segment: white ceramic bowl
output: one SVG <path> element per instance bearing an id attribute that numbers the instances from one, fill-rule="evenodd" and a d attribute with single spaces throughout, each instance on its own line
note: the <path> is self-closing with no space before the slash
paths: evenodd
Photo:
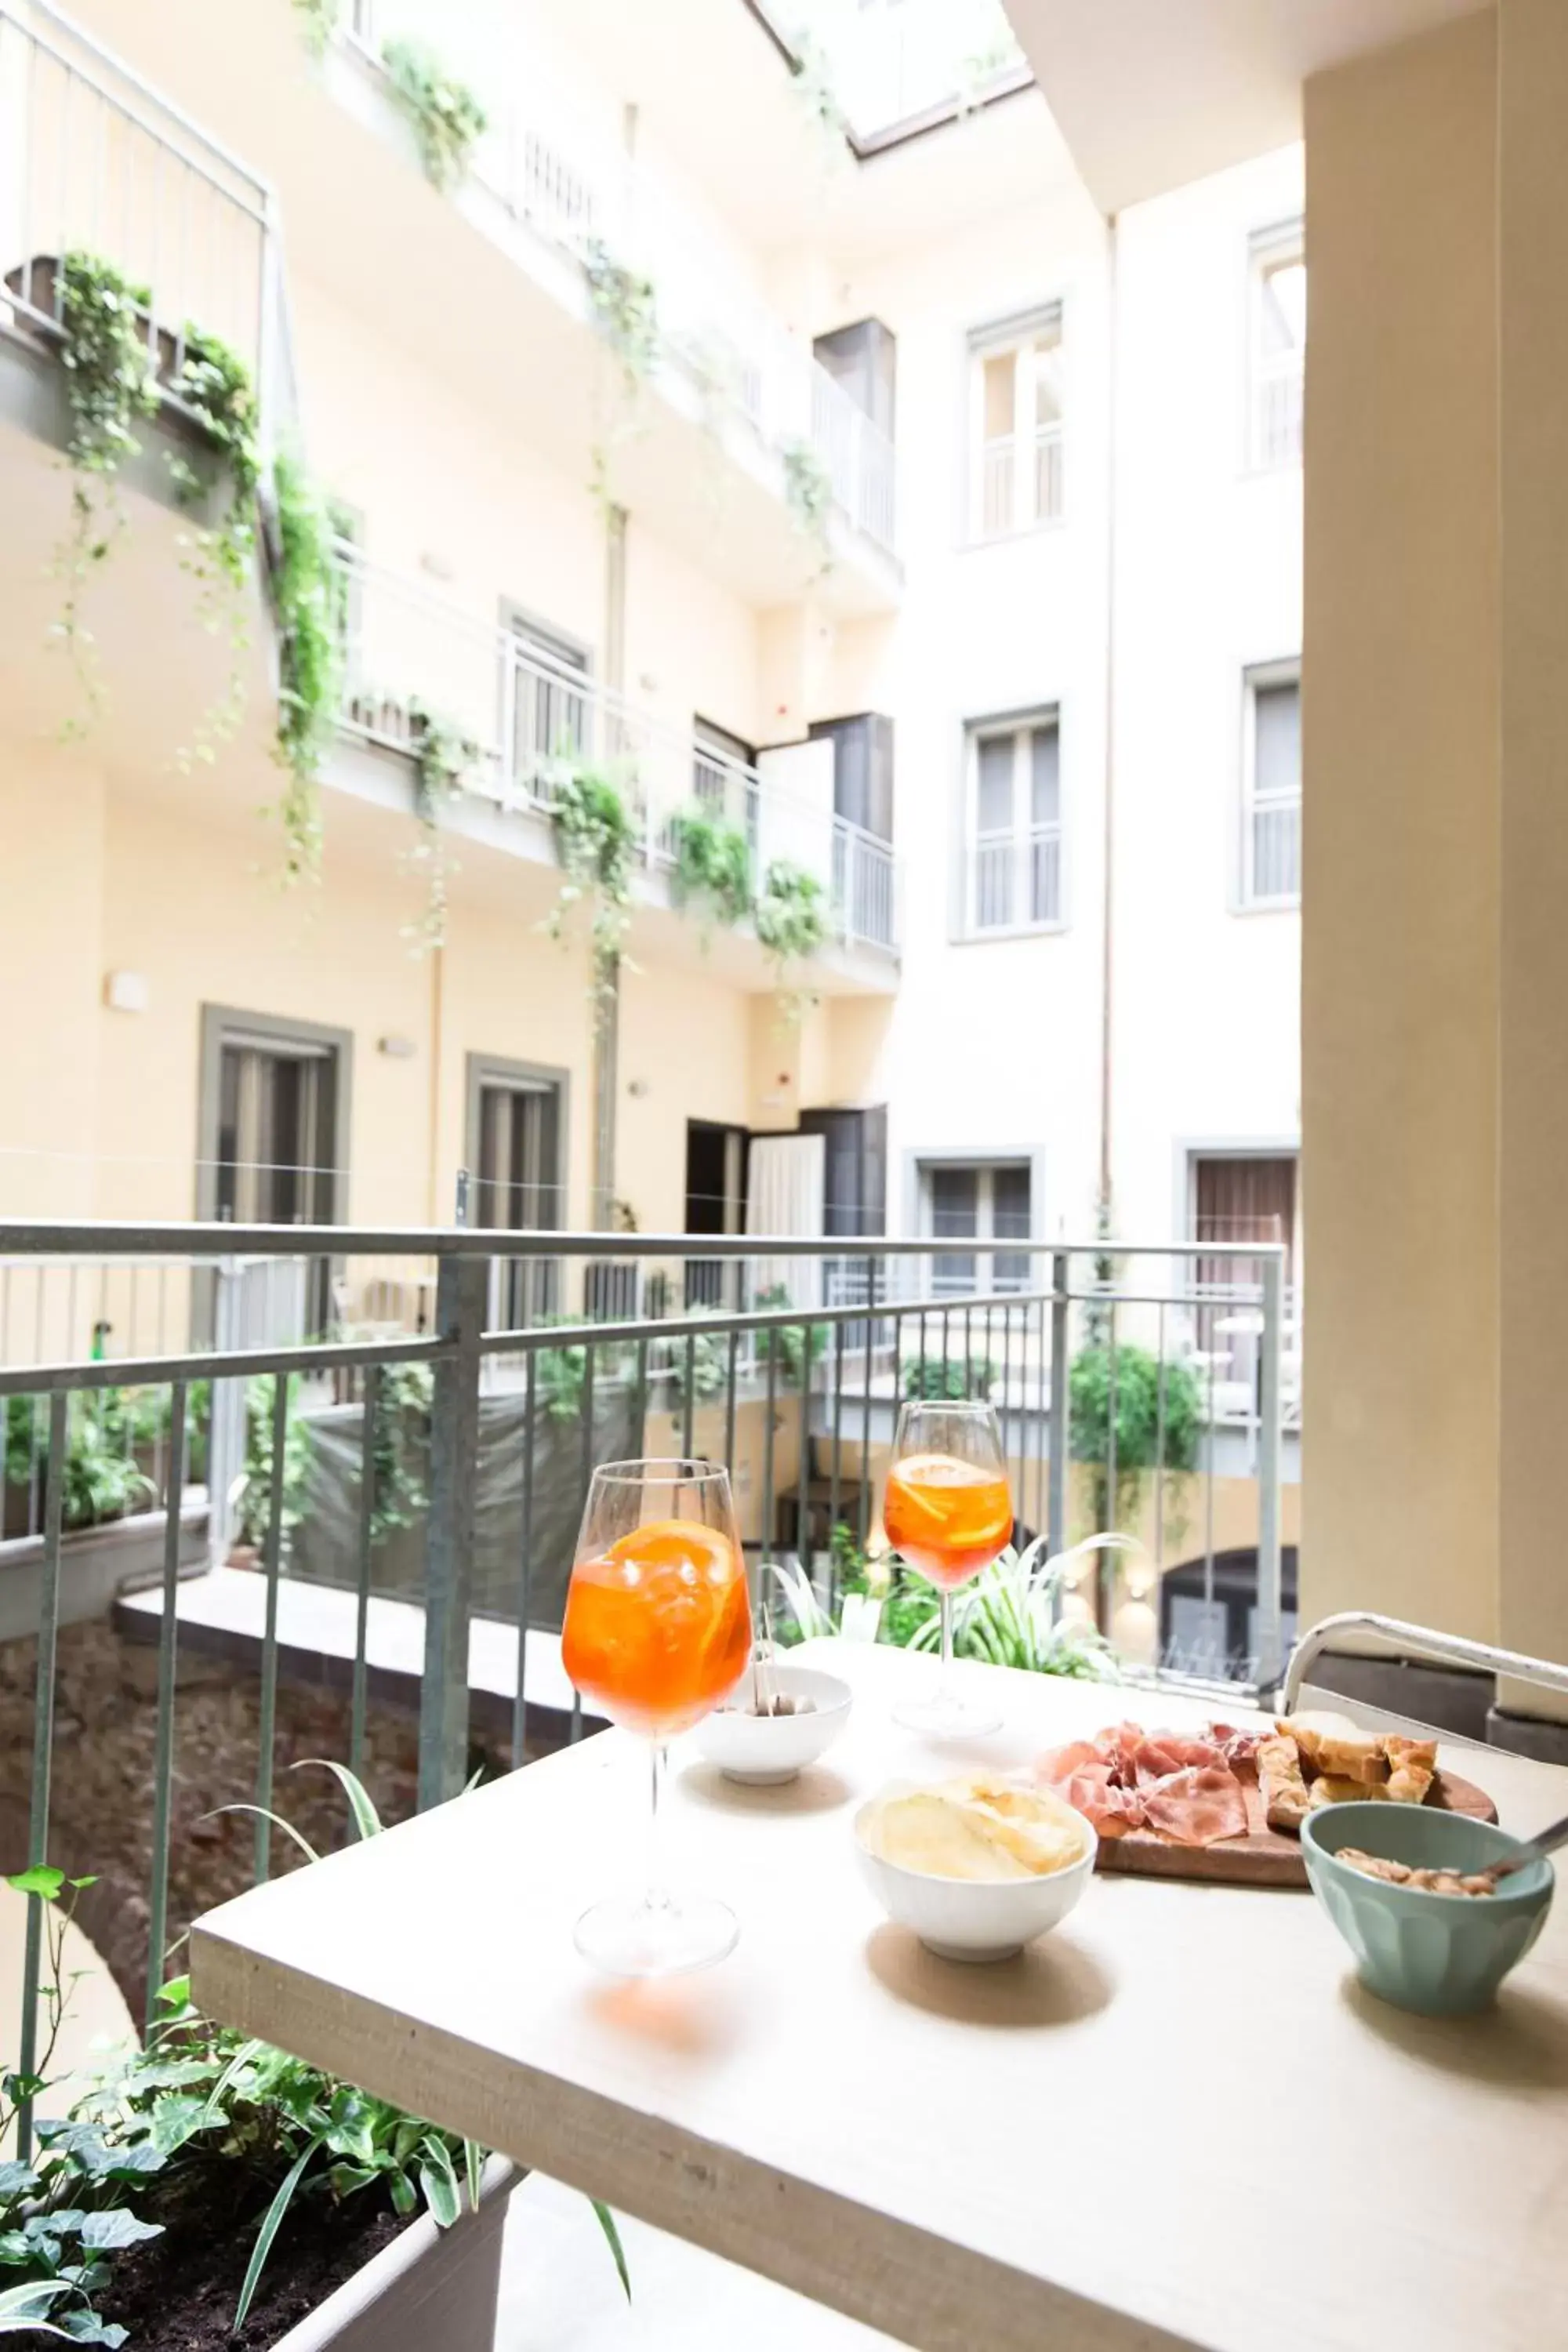
<path id="1" fill-rule="evenodd" d="M 766 1786 L 786 1783 L 825 1753 L 845 1727 L 850 1708 L 852 1692 L 846 1683 L 823 1672 L 774 1660 L 768 1671 L 773 1690 L 794 1698 L 810 1697 L 816 1704 L 808 1713 L 764 1717 L 742 1711 L 750 1696 L 749 1675 L 729 1707 L 712 1712 L 697 1727 L 693 1735 L 702 1754 L 729 1779 L 749 1785 Z"/>
<path id="2" fill-rule="evenodd" d="M 994 1962 L 1014 1957 L 1025 1945 L 1057 1927 L 1077 1905 L 1093 1872 L 1099 1840 L 1090 1822 L 1083 1821 L 1085 1846 L 1081 1859 L 1057 1872 L 1035 1877 L 982 1882 L 925 1874 L 889 1862 L 868 1848 L 861 1828 L 879 1796 L 858 1809 L 854 1824 L 856 1846 L 863 1876 L 883 1908 L 894 1921 L 910 1929 L 931 1951 L 944 1958 L 971 1963 Z"/>

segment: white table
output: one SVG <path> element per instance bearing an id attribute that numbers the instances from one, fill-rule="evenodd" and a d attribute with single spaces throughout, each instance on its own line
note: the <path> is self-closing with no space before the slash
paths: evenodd
<path id="1" fill-rule="evenodd" d="M 1355 1987 L 1343 1947 L 1309 1895 L 1099 1877 L 1065 1927 L 1006 1966 L 970 1970 L 936 1960 L 881 1917 L 857 1875 L 848 1833 L 852 1806 L 892 1774 L 940 1772 L 944 1761 L 889 1723 L 891 1696 L 930 1662 L 835 1642 L 807 1654 L 854 1681 L 858 1704 L 844 1738 L 816 1770 L 785 1790 L 734 1790 L 679 1748 L 669 1827 L 676 1862 L 741 1911 L 742 1944 L 719 1969 L 656 1986 L 597 1979 L 574 1953 L 571 1924 L 594 1895 L 638 1875 L 646 1831 L 646 1751 L 609 1733 L 209 1913 L 192 1938 L 195 1997 L 209 2012 L 929 2352 L 1146 2352 L 1174 2345 L 1220 2352 L 1499 2352 L 1568 2342 L 1568 1897 L 1488 2019 L 1445 2024 L 1404 2016 Z M 1192 1702 L 1010 1675 L 1002 1692 L 1009 1728 L 975 1752 L 1008 1763 L 1125 1713 L 1152 1723 L 1201 1720 Z M 1461 1748 L 1452 1759 L 1492 1790 L 1507 1825 L 1529 1832 L 1568 1809 L 1568 1773 Z"/>

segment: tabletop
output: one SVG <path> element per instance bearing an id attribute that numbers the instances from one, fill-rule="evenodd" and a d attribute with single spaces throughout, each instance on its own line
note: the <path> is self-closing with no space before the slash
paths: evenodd
<path id="1" fill-rule="evenodd" d="M 1010 1963 L 973 1969 L 938 1960 L 882 1917 L 857 1872 L 849 1825 L 855 1806 L 886 1780 L 1017 1761 L 1126 1715 L 1152 1725 L 1202 1722 L 1194 1701 L 991 1669 L 1005 1729 L 963 1749 L 931 1749 L 891 1723 L 889 1708 L 932 1662 L 839 1641 L 796 1654 L 850 1680 L 856 1701 L 844 1736 L 819 1765 L 783 1790 L 732 1787 L 679 1742 L 671 1754 L 670 1875 L 731 1901 L 743 1925 L 735 1954 L 708 1972 L 649 1985 L 600 1979 L 574 1953 L 572 1923 L 599 1894 L 637 1885 L 647 1839 L 647 1749 L 608 1732 L 226 1905 L 197 1923 L 191 1944 L 195 1998 L 207 2012 L 928 2352 L 1151 2352 L 1177 2346 L 1230 2352 L 1309 2343 L 1315 2352 L 1496 2352 L 1568 2340 L 1568 1902 L 1485 2018 L 1440 2023 L 1400 2013 L 1356 1986 L 1345 1948 L 1309 1893 L 1097 1876 L 1065 1925 Z M 1459 1746 L 1447 1760 L 1489 1789 L 1506 1826 L 1528 1833 L 1568 1810 L 1568 1773 Z"/>

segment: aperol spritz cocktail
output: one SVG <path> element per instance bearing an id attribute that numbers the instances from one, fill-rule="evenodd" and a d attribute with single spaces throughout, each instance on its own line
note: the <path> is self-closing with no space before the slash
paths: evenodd
<path id="1" fill-rule="evenodd" d="M 648 1459 L 604 1465 L 594 1474 L 568 1592 L 562 1637 L 563 1663 L 576 1689 L 596 1711 L 650 1742 L 654 1853 L 647 1888 L 640 1897 L 601 1901 L 577 1922 L 578 1949 L 611 1972 L 631 1976 L 669 1973 L 703 1965 L 731 1949 L 739 1930 L 732 1912 L 711 1898 L 674 1896 L 664 1884 L 656 1852 L 666 1742 L 701 1721 L 740 1682 L 751 1659 L 752 1626 L 744 1566 L 726 1470 L 700 1461 Z"/>
<path id="2" fill-rule="evenodd" d="M 940 1676 L 934 1696 L 897 1709 L 897 1719 L 907 1727 L 941 1738 L 971 1736 L 998 1727 L 996 1714 L 955 1692 L 952 1675 L 952 1604 L 955 1592 L 997 1559 L 1013 1536 L 1014 1510 L 998 1425 L 992 1407 L 981 1401 L 908 1403 L 900 1412 L 884 1498 L 883 1525 L 890 1546 L 940 1593 L 942 1643 Z"/>

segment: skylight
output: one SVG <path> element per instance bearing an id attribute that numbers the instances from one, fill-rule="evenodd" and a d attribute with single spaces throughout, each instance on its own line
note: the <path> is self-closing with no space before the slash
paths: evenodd
<path id="1" fill-rule="evenodd" d="M 857 144 L 878 142 L 904 125 L 964 113 L 1002 90 L 1025 84 L 1032 76 L 1000 0 L 755 0 L 755 5 L 795 59 L 812 107 L 825 121 L 837 119 Z"/>

